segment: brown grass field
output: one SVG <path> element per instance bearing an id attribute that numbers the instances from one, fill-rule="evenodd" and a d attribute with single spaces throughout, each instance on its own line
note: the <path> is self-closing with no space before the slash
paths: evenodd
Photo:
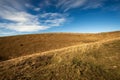
<path id="1" fill-rule="evenodd" d="M 16 36 L 4 37 L 0 37 L 0 61 L 1 59 L 0 66 L 0 80 L 120 80 L 120 31 L 115 31 L 117 32 L 110 32 L 102 33 L 90 34 L 70 33 L 50 33 L 44 34 L 24 35 Z"/>

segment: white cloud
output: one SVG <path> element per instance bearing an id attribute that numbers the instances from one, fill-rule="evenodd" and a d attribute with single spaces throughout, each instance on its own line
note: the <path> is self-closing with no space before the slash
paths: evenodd
<path id="1" fill-rule="evenodd" d="M 87 0 L 61 0 L 63 1 L 59 0 L 58 5 L 57 6 L 62 8 L 63 9 L 65 10 L 63 11 L 68 11 L 68 10 L 82 6 L 86 1 Z"/>
<path id="2" fill-rule="evenodd" d="M 9 24 L 9 26 L 7 26 L 7 29 L 13 30 L 21 32 L 31 32 L 40 30 L 44 30 L 48 28 L 48 27 L 38 25 L 32 24 L 33 25 L 23 24 Z"/>
<path id="3" fill-rule="evenodd" d="M 10 10 L 7 8 L 11 8 L 11 7 L 15 9 L 20 11 L 25 10 L 25 6 L 24 3 L 28 2 L 25 0 L 0 0 L 0 10 L 2 9 L 6 9 Z"/>
<path id="4" fill-rule="evenodd" d="M 49 19 L 54 18 L 61 18 L 67 16 L 65 14 L 57 13 L 42 13 L 44 14 L 40 15 L 41 18 L 45 18 Z"/>
<path id="5" fill-rule="evenodd" d="M 46 30 L 47 29 L 55 26 L 59 26 L 65 22 L 66 20 L 65 21 L 66 17 L 62 14 L 58 13 L 46 13 L 37 15 L 33 15 L 25 11 L 27 10 L 23 9 L 26 7 L 31 7 L 35 8 L 33 10 L 37 11 L 41 9 L 39 8 L 31 6 L 33 5 L 28 4 L 24 4 L 25 7 L 23 8 L 22 6 L 24 5 L 19 2 L 21 0 L 16 0 L 14 3 L 14 0 L 11 0 L 11 2 L 8 0 L 1 0 L 0 3 L 0 18 L 10 21 L 11 22 L 1 23 L 0 24 L 0 29 L 4 29 L 20 32 L 30 32 L 42 30 Z M 40 20 L 43 18 L 44 18 L 44 20 Z M 17 5 L 18 3 L 18 7 Z M 11 6 L 12 5 L 14 6 Z"/>
<path id="6" fill-rule="evenodd" d="M 47 20 L 44 22 L 50 25 L 48 26 L 59 26 L 65 22 L 67 20 L 64 18 L 59 19 L 49 20 Z"/>
<path id="7" fill-rule="evenodd" d="M 26 3 L 25 5 L 26 7 L 35 11 L 40 11 L 41 8 L 40 7 L 36 7 L 30 4 Z"/>
<path id="8" fill-rule="evenodd" d="M 33 8 L 34 6 L 30 4 L 27 3 L 24 5 L 28 8 Z"/>
<path id="9" fill-rule="evenodd" d="M 52 5 L 52 6 L 56 4 L 52 4 L 53 1 L 55 1 L 55 0 L 41 0 L 41 2 L 39 3 L 40 8 L 44 8 Z M 56 1 L 58 1 L 56 0 Z"/>
<path id="10" fill-rule="evenodd" d="M 43 24 L 47 25 L 48 26 L 59 26 L 66 22 L 66 15 L 65 15 L 58 13 L 45 13 L 41 15 L 40 14 L 40 18 L 44 20 L 41 20 Z M 47 19 L 46 20 L 46 18 L 47 18 Z"/>
<path id="11" fill-rule="evenodd" d="M 98 8 L 103 6 L 103 2 L 107 0 L 96 0 L 98 1 L 94 0 L 90 0 L 92 1 L 87 1 L 85 5 L 84 3 L 83 9 L 93 9 Z"/>
<path id="12" fill-rule="evenodd" d="M 40 24 L 38 20 L 38 16 L 32 15 L 26 12 L 13 11 L 15 12 L 3 10 L 3 14 L 1 11 L 0 16 L 1 17 L 4 19 L 11 21 L 14 21 L 11 23 L 0 23 L 0 25 L 3 29 L 4 28 L 17 31 L 22 32 L 29 32 L 41 30 L 47 29 L 48 27 L 40 25 Z"/>
<path id="13" fill-rule="evenodd" d="M 63 1 L 59 0 L 57 6 L 57 7 L 61 7 L 64 11 L 65 12 L 71 9 L 80 7 L 84 9 L 91 9 L 89 8 L 93 9 L 91 8 L 97 8 L 102 6 L 103 1 L 107 1 L 105 0 L 61 0 Z"/>
<path id="14" fill-rule="evenodd" d="M 25 12 L 17 12 L 19 11 L 13 12 L 4 10 L 4 11 L 0 13 L 1 18 L 5 19 L 16 22 L 27 22 L 31 20 L 31 19 L 35 19 L 35 16 L 32 15 Z"/>
<path id="15" fill-rule="evenodd" d="M 51 27 L 58 26 L 62 25 L 66 20 L 66 19 L 62 14 L 58 13 L 49 13 L 41 14 L 40 16 L 38 15 L 32 15 L 25 12 L 18 12 L 14 13 L 14 15 L 8 14 L 6 16 L 2 16 L 3 18 L 7 20 L 14 21 L 14 23 L 0 23 L 0 25 L 3 29 L 4 28 L 17 31 L 22 32 L 30 32 L 34 31 L 45 30 Z M 44 19 L 41 23 L 41 19 L 44 18 Z"/>
<path id="16" fill-rule="evenodd" d="M 35 7 L 37 8 L 34 8 L 35 11 L 40 11 L 41 8 Z"/>
<path id="17" fill-rule="evenodd" d="M 83 4 L 87 1 L 85 0 L 78 0 L 74 1 L 75 0 L 71 1 L 67 4 L 65 4 L 70 6 L 67 6 L 65 10 L 63 11 L 68 11 L 70 9 L 79 7 L 83 6 Z"/>

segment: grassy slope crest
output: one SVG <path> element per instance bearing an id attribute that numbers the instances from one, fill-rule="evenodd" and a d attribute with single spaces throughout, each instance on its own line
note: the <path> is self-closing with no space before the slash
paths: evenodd
<path id="1" fill-rule="evenodd" d="M 100 33 L 94 34 L 85 34 L 69 33 L 54 33 L 42 34 L 26 35 L 15 36 L 5 37 L 0 37 L 0 60 L 2 61 L 15 58 L 18 57 L 27 55 L 31 54 L 44 52 L 56 49 L 58 49 L 71 46 L 76 45 L 81 45 L 83 44 L 96 42 L 104 40 L 111 39 L 115 38 L 120 37 L 120 31 L 115 31 L 117 32 Z"/>
<path id="2" fill-rule="evenodd" d="M 53 50 L 40 53 L 33 54 L 26 56 L 24 56 L 9 60 L 1 62 L 0 63 L 0 76 L 1 80 L 119 80 L 120 78 L 120 55 L 120 39 L 119 37 L 117 38 L 99 41 L 98 42 L 88 43 L 80 45 L 73 46 L 60 49 Z"/>

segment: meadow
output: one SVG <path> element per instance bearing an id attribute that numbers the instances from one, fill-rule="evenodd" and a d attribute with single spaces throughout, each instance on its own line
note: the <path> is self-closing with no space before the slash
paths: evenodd
<path id="1" fill-rule="evenodd" d="M 0 60 L 1 58 L 0 67 L 0 80 L 120 80 L 120 31 L 115 31 L 117 32 L 109 32 L 103 33 L 89 34 L 69 33 L 52 33 L 44 34 L 26 35 L 3 37 L 0 38 Z"/>

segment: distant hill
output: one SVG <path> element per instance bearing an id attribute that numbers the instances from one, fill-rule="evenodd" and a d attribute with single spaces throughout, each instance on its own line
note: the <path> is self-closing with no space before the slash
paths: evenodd
<path id="1" fill-rule="evenodd" d="M 0 40 L 0 53 L 2 60 L 1 58 L 0 67 L 0 80 L 120 80 L 120 31 L 116 31 L 118 32 L 99 33 L 95 34 L 88 34 L 58 33 L 43 34 L 29 35 L 16 36 L 6 37 L 1 37 Z"/>
<path id="2" fill-rule="evenodd" d="M 11 59 L 18 57 L 27 55 L 36 53 L 41 52 L 43 52 L 56 49 L 62 48 L 75 45 L 82 45 L 80 44 L 95 42 L 108 39 L 112 39 L 118 37 L 120 37 L 120 31 L 115 31 L 117 32 L 100 33 L 94 34 L 83 34 L 77 33 L 79 34 L 75 33 L 52 33 L 42 34 L 26 35 L 15 36 L 7 37 L 0 37 L 0 59 L 1 61 Z"/>

